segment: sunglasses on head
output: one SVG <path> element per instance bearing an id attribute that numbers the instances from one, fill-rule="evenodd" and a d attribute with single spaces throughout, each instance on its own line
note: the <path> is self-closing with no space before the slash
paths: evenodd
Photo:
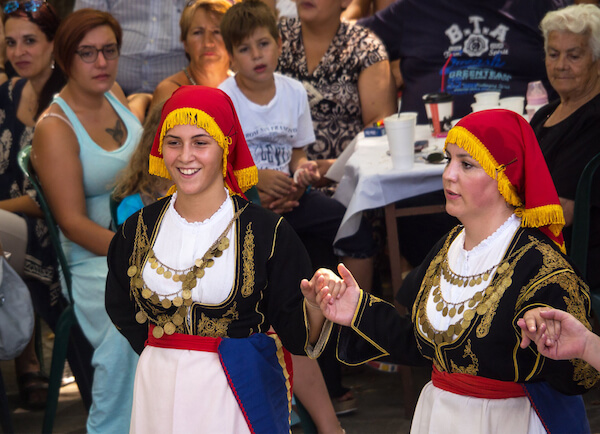
<path id="1" fill-rule="evenodd" d="M 21 2 L 17 0 L 11 0 L 6 3 L 3 8 L 3 12 L 7 15 L 12 13 L 20 9 L 21 9 L 27 13 L 32 13 L 37 11 L 47 0 L 30 0 L 25 2 Z"/>

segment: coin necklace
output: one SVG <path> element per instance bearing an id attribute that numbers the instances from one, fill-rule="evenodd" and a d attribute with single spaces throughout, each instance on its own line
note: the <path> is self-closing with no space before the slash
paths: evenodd
<path id="1" fill-rule="evenodd" d="M 196 259 L 193 266 L 183 270 L 174 269 L 165 265 L 157 258 L 152 249 L 148 252 L 151 268 L 157 270 L 157 274 L 162 275 L 166 278 L 171 278 L 176 282 L 182 282 L 182 289 L 170 294 L 161 294 L 162 301 L 156 292 L 147 287 L 141 276 L 141 269 L 133 265 L 129 267 L 127 274 L 136 284 L 135 286 L 141 289 L 141 295 L 143 299 L 147 300 L 155 306 L 169 309 L 173 306 L 178 308 L 176 312 L 160 324 L 155 320 L 149 317 L 147 313 L 138 302 L 140 309 L 136 315 L 136 321 L 141 324 L 149 320 L 156 323 L 153 333 L 154 337 L 161 338 L 165 332 L 168 336 L 176 332 L 176 327 L 183 324 L 183 319 L 187 314 L 187 308 L 192 305 L 192 290 L 197 284 L 197 279 L 201 279 L 205 273 L 205 268 L 210 268 L 214 263 L 213 257 L 220 257 L 229 246 L 230 242 L 226 235 L 245 207 L 236 212 L 225 229 L 201 258 Z M 172 300 L 167 297 L 175 296 Z"/>

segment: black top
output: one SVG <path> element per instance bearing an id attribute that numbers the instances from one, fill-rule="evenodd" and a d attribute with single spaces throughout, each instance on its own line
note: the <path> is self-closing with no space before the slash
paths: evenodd
<path id="1" fill-rule="evenodd" d="M 234 212 L 244 207 L 235 225 L 236 256 L 234 285 L 230 295 L 221 304 L 207 305 L 195 302 L 189 308 L 190 320 L 177 327 L 176 332 L 204 336 L 230 338 L 244 338 L 256 333 L 266 333 L 272 324 L 287 350 L 295 354 L 305 354 L 308 338 L 303 308 L 300 280 L 311 276 L 311 268 L 308 256 L 301 242 L 291 227 L 282 217 L 251 203 L 237 196 L 233 196 Z M 125 222 L 112 240 L 108 255 L 109 269 L 106 290 L 106 306 L 108 314 L 121 333 L 127 338 L 135 351 L 141 353 L 148 335 L 148 322 L 138 323 L 135 317 L 141 306 L 152 319 L 160 321 L 163 317 L 173 315 L 178 309 L 173 306 L 167 308 L 153 306 L 140 295 L 141 291 L 127 273 L 130 265 L 144 266 L 148 259 L 148 251 L 152 247 L 171 198 L 167 197 L 143 209 Z"/>

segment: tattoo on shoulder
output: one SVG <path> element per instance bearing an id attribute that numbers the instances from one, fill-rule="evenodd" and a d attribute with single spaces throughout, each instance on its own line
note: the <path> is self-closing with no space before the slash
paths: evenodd
<path id="1" fill-rule="evenodd" d="M 117 119 L 116 123 L 114 128 L 107 128 L 105 131 L 112 136 L 112 138 L 116 141 L 118 145 L 122 145 L 122 143 L 125 133 L 123 122 L 122 123 L 121 119 Z"/>

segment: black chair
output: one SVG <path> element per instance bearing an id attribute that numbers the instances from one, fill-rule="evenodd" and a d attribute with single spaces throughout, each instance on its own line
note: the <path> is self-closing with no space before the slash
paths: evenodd
<path id="1" fill-rule="evenodd" d="M 574 215 L 572 229 L 570 256 L 585 278 L 587 276 L 587 267 L 589 240 L 590 224 L 590 216 L 593 180 L 600 165 L 600 154 L 598 154 L 588 163 L 581 174 L 577 187 L 574 208 Z M 598 318 L 600 318 L 600 288 L 590 288 L 592 303 L 592 308 Z"/>
<path id="2" fill-rule="evenodd" d="M 18 163 L 21 169 L 36 191 L 39 203 L 44 215 L 52 242 L 66 285 L 69 303 L 62 312 L 57 322 L 54 332 L 55 336 L 50 370 L 47 402 L 44 416 L 42 432 L 47 434 L 52 432 L 57 409 L 60 390 L 71 330 L 76 321 L 73 304 L 70 268 L 62 248 L 56 223 L 45 198 L 38 179 L 31 166 L 30 159 L 31 146 L 27 146 L 18 153 Z"/>

